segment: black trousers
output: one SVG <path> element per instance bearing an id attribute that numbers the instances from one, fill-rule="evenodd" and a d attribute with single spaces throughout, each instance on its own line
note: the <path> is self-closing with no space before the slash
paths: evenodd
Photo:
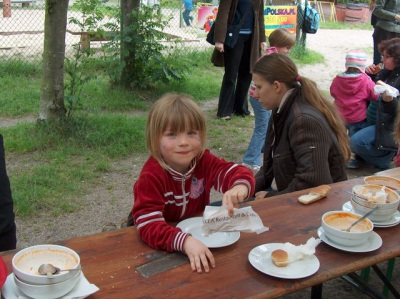
<path id="1" fill-rule="evenodd" d="M 3 251 L 14 249 L 16 248 L 16 231 L 15 218 L 13 210 L 13 203 L 9 179 L 6 171 L 5 156 L 3 138 L 0 133 L 0 252 Z"/>
<path id="2" fill-rule="evenodd" d="M 252 34 L 240 34 L 237 42 L 233 49 L 224 47 L 224 56 L 225 72 L 223 78 L 219 99 L 217 115 L 219 117 L 231 116 L 232 113 L 243 116 L 250 114 L 248 107 L 248 93 L 252 78 L 250 71 L 251 38 Z"/>
<path id="3" fill-rule="evenodd" d="M 373 37 L 374 49 L 374 53 L 373 62 L 375 65 L 380 63 L 381 61 L 381 53 L 379 53 L 378 46 L 380 42 L 394 38 L 398 38 L 400 37 L 400 33 L 393 32 L 387 31 L 381 28 L 376 26 L 374 29 Z"/>

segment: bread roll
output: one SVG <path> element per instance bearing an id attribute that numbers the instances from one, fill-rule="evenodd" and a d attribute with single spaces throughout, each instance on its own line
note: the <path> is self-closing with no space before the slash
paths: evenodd
<path id="1" fill-rule="evenodd" d="M 309 204 L 318 200 L 324 197 L 328 194 L 331 187 L 327 185 L 321 185 L 317 187 L 311 189 L 309 193 L 301 196 L 298 198 L 299 202 L 305 204 Z"/>
<path id="2" fill-rule="evenodd" d="M 380 80 L 379 79 L 376 83 L 377 85 L 386 86 L 387 84 Z"/>
<path id="3" fill-rule="evenodd" d="M 371 74 L 377 74 L 380 70 L 381 72 L 382 67 L 382 63 L 380 63 L 376 65 L 375 68 L 374 72 Z"/>
<path id="4" fill-rule="evenodd" d="M 286 267 L 289 263 L 288 257 L 288 253 L 286 251 L 279 249 L 275 250 L 271 253 L 271 259 L 274 264 L 279 267 Z"/>

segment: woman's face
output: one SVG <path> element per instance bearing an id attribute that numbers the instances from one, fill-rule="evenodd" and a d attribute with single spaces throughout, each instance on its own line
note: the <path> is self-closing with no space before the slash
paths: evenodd
<path id="1" fill-rule="evenodd" d="M 270 110 L 279 107 L 283 96 L 281 92 L 281 83 L 275 81 L 275 82 L 271 84 L 265 80 L 258 74 L 253 74 L 253 80 L 255 84 L 256 88 L 254 93 L 254 97 L 262 104 L 265 109 Z"/>
<path id="2" fill-rule="evenodd" d="M 394 58 L 391 56 L 385 51 L 384 50 L 382 57 L 382 61 L 384 65 L 385 69 L 392 70 L 396 67 Z"/>

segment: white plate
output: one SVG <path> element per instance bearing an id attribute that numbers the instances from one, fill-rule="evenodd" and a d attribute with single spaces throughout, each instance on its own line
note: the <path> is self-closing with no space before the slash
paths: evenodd
<path id="1" fill-rule="evenodd" d="M 196 239 L 200 241 L 204 244 L 209 248 L 216 248 L 228 246 L 238 241 L 240 237 L 240 232 L 218 232 L 211 234 L 207 237 L 202 235 L 202 227 L 203 223 L 202 221 L 202 217 L 196 217 L 192 218 L 186 219 L 177 224 L 177 227 L 181 228 L 183 232 L 189 233 Z"/>
<path id="2" fill-rule="evenodd" d="M 368 252 L 376 250 L 381 247 L 382 243 L 382 239 L 381 238 L 377 233 L 373 231 L 371 235 L 367 240 L 367 241 L 359 245 L 349 247 L 341 245 L 336 243 L 331 240 L 325 235 L 324 230 L 321 226 L 318 230 L 318 235 L 321 240 L 325 243 L 333 247 L 344 251 L 351 252 L 357 252 L 359 253 L 364 252 Z"/>
<path id="3" fill-rule="evenodd" d="M 390 227 L 395 226 L 400 223 L 400 212 L 398 211 L 397 211 L 393 214 L 392 218 L 386 221 L 376 222 L 377 221 L 372 221 L 375 227 L 383 228 L 386 227 Z M 342 209 L 343 211 L 354 212 L 354 210 L 349 200 L 348 202 L 344 203 L 342 207 Z"/>
<path id="4" fill-rule="evenodd" d="M 271 254 L 274 250 L 283 248 L 284 244 L 282 243 L 270 243 L 257 246 L 251 250 L 248 256 L 249 262 L 258 270 L 264 273 L 274 277 L 290 279 L 295 279 L 307 277 L 317 272 L 320 266 L 320 263 L 318 259 L 315 255 L 309 256 L 302 260 L 297 261 L 292 263 L 285 267 L 278 267 L 272 263 Z"/>
<path id="5" fill-rule="evenodd" d="M 75 299 L 77 298 L 82 299 L 98 291 L 100 289 L 95 285 L 90 283 L 86 278 L 83 273 L 74 288 L 68 293 L 64 296 L 59 299 Z M 3 297 L 6 299 L 24 298 L 31 299 L 25 295 L 19 290 L 14 281 L 13 273 L 9 274 L 5 283 L 2 289 L 1 289 Z"/>

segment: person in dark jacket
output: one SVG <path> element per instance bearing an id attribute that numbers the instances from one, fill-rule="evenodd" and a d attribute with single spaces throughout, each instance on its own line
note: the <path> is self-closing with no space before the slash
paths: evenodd
<path id="1" fill-rule="evenodd" d="M 3 137 L 0 133 L 0 252 L 8 250 L 15 249 L 17 240 L 16 237 L 16 232 L 15 217 L 13 209 L 13 201 L 11 192 L 10 183 L 6 170 L 5 155 Z"/>
<path id="2" fill-rule="evenodd" d="M 375 23 L 373 23 L 374 29 L 373 35 L 374 49 L 374 56 L 373 63 L 378 64 L 381 60 L 379 48 L 379 45 L 382 41 L 400 37 L 400 6 L 397 0 L 376 0 L 375 3 L 371 18 L 371 21 L 375 19 Z"/>
<path id="3" fill-rule="evenodd" d="M 394 137 L 394 125 L 398 103 L 398 97 L 394 98 L 383 93 L 378 102 L 371 102 L 368 107 L 367 112 L 367 120 L 371 125 L 355 133 L 351 138 L 351 148 L 354 153 L 368 164 L 380 169 L 385 169 L 389 168 L 391 162 L 397 151 L 397 146 Z M 400 38 L 395 38 L 383 41 L 379 45 L 379 50 L 382 55 L 382 60 L 384 67 L 374 78 L 375 82 L 382 81 L 394 87 L 400 91 Z M 366 74 L 372 74 L 375 72 L 375 64 L 366 68 Z"/>
<path id="4" fill-rule="evenodd" d="M 263 165 L 256 175 L 256 199 L 262 198 L 346 180 L 347 178 L 345 164 L 350 157 L 349 139 L 345 127 L 334 104 L 323 96 L 313 81 L 299 75 L 296 66 L 290 58 L 281 54 L 273 54 L 263 57 L 257 62 L 253 70 L 253 80 L 256 86 L 254 95 L 267 110 L 272 110 L 270 121 L 265 142 L 265 148 Z"/>
<path id="5" fill-rule="evenodd" d="M 251 71 L 254 64 L 260 56 L 262 50 L 267 49 L 264 24 L 264 0 L 221 0 L 219 5 L 218 14 L 214 25 L 215 29 L 214 37 L 215 47 L 212 58 L 212 62 L 216 65 L 221 65 L 222 59 L 225 70 L 220 92 L 217 115 L 221 120 L 230 120 L 232 114 L 240 116 L 247 116 L 251 114 L 248 108 L 248 93 L 251 81 Z M 238 25 L 242 17 L 245 13 L 249 6 L 250 11 L 246 16 L 241 28 L 237 43 L 231 49 L 224 44 L 227 32 L 228 25 Z M 223 54 L 218 56 L 216 53 Z"/>

